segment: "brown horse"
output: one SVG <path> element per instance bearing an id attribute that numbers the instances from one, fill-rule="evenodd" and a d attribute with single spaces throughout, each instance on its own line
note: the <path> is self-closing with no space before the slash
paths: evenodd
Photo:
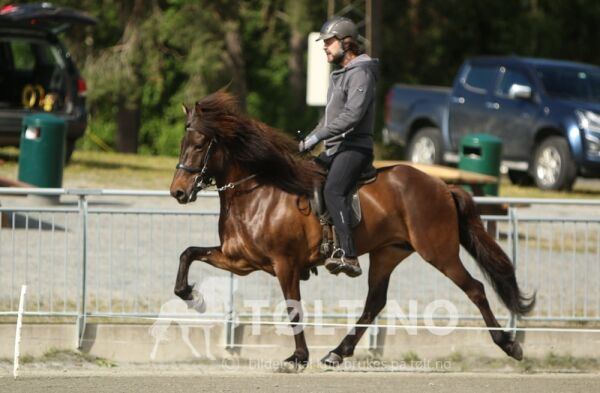
<path id="1" fill-rule="evenodd" d="M 323 175 L 313 161 L 296 155 L 297 144 L 291 138 L 239 113 L 234 97 L 220 90 L 208 96 L 189 109 L 184 106 L 186 121 L 179 162 L 170 189 L 171 195 L 183 204 L 195 200 L 197 192 L 214 181 L 218 188 L 220 200 L 219 234 L 221 245 L 213 247 L 189 247 L 181 255 L 174 293 L 186 301 L 192 299 L 192 288 L 188 283 L 188 272 L 192 261 L 199 260 L 242 276 L 259 269 L 277 277 L 286 300 L 300 301 L 300 280 L 308 277 L 311 270 L 324 262 L 319 250 L 322 234 L 320 223 L 312 212 L 308 201 L 315 184 L 323 181 Z M 459 244 L 463 245 L 478 263 L 507 308 L 518 316 L 528 313 L 534 306 L 535 297 L 525 298 L 518 287 L 513 266 L 508 257 L 486 232 L 470 195 L 461 189 L 449 187 L 441 181 L 411 167 L 401 165 L 379 169 L 376 181 L 360 187 L 360 195 L 363 217 L 353 234 L 359 254 L 369 253 L 368 293 L 363 312 L 354 329 L 321 361 L 330 365 L 337 365 L 346 357 L 351 356 L 359 339 L 385 305 L 390 276 L 395 267 L 414 251 L 459 286 L 479 309 L 495 343 L 510 356 L 522 360 L 522 349 L 509 332 L 498 330 L 499 325 L 489 306 L 482 283 L 473 278 L 459 259 Z M 296 350 L 286 361 L 305 366 L 310 356 L 302 329 L 294 329 Z M 300 321 L 299 315 L 289 306 L 292 327 Z"/>

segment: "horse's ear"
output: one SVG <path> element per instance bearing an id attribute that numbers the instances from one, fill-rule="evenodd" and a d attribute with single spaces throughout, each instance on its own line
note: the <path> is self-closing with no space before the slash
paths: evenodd
<path id="1" fill-rule="evenodd" d="M 233 80 L 230 80 L 227 84 L 217 90 L 218 93 L 227 93 L 229 89 L 233 82 Z"/>
<path id="2" fill-rule="evenodd" d="M 184 114 L 187 116 L 189 113 L 190 112 L 188 107 L 184 104 L 182 104 L 182 109 Z"/>

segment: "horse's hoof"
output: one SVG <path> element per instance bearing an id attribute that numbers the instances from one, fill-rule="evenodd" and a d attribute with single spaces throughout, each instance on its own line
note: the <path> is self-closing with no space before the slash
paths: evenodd
<path id="1" fill-rule="evenodd" d="M 505 351 L 508 355 L 517 360 L 520 361 L 523 359 L 523 351 L 520 344 L 515 341 L 511 341 L 513 342 L 508 343 L 506 348 Z"/>
<path id="2" fill-rule="evenodd" d="M 187 285 L 186 287 L 180 288 L 176 288 L 174 292 L 178 297 L 186 302 L 191 301 L 192 299 L 192 294 L 193 286 Z"/>
<path id="3" fill-rule="evenodd" d="M 194 288 L 191 293 L 191 299 L 186 301 L 186 303 L 189 309 L 193 309 L 199 313 L 204 313 L 206 310 L 206 304 L 202 294 Z"/>
<path id="4" fill-rule="evenodd" d="M 342 363 L 343 359 L 342 357 L 334 352 L 330 352 L 320 361 L 324 364 L 328 366 L 335 367 L 339 366 Z"/>
<path id="5" fill-rule="evenodd" d="M 306 368 L 308 363 L 308 359 L 301 359 L 295 354 L 284 360 L 280 366 L 276 371 L 283 373 L 293 373 L 302 372 Z"/>

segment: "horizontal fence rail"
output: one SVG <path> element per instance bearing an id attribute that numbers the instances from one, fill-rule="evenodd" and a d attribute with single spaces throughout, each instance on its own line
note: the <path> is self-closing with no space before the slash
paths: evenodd
<path id="1" fill-rule="evenodd" d="M 45 317 L 74 317 L 82 327 L 88 317 L 125 318 L 187 317 L 189 313 L 172 293 L 181 252 L 189 246 L 218 246 L 218 198 L 215 192 L 202 192 L 195 204 L 180 206 L 164 191 L 60 189 L 20 189 L 6 188 L 1 190 L 0 265 L 0 316 L 16 316 L 21 285 L 29 285 L 25 315 Z M 537 304 L 532 314 L 523 319 L 539 321 L 600 321 L 600 215 L 596 214 L 600 201 L 476 197 L 478 205 L 494 205 L 507 214 L 482 216 L 489 231 L 515 264 L 519 285 L 526 294 L 537 293 Z M 204 297 L 207 307 L 201 317 L 211 321 L 251 320 L 259 310 L 262 321 L 287 321 L 286 309 L 277 280 L 270 276 L 259 272 L 240 278 L 197 261 L 190 270 L 190 280 Z M 478 310 L 454 284 L 414 253 L 397 267 L 389 286 L 388 303 L 380 318 L 382 323 L 423 318 L 428 307 L 441 300 L 452 305 L 461 320 L 482 320 Z M 366 279 L 352 279 L 331 275 L 319 268 L 320 275 L 301 283 L 306 322 L 314 322 L 319 318 L 345 321 L 360 315 L 367 291 Z M 515 326 L 508 312 L 500 303 L 470 256 L 461 249 L 461 258 L 469 272 L 484 283 L 493 310 L 498 317 Z M 43 207 L 44 198 L 60 198 L 60 203 Z M 446 310 L 439 310 L 433 317 L 447 320 Z M 360 258 L 364 268 L 368 268 L 368 258 Z"/>

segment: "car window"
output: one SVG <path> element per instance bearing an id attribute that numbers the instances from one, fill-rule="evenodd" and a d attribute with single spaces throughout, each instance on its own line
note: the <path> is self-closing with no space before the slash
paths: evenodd
<path id="1" fill-rule="evenodd" d="M 19 71 L 32 71 L 35 67 L 36 63 L 32 45 L 28 42 L 23 40 L 12 40 L 10 43 L 10 49 L 12 53 L 13 62 L 13 66 L 14 70 Z"/>
<path id="2" fill-rule="evenodd" d="M 0 38 L 1 61 L 0 68 L 1 73 L 0 80 L 0 106 L 4 108 L 20 108 L 49 111 L 65 109 L 64 103 L 69 89 L 67 84 L 68 76 L 67 64 L 60 46 L 51 42 L 35 37 L 5 36 Z"/>
<path id="3" fill-rule="evenodd" d="M 485 93 L 492 87 L 497 70 L 497 67 L 491 66 L 471 65 L 464 79 L 464 84 L 466 88 L 473 91 L 481 93 Z"/>
<path id="4" fill-rule="evenodd" d="M 529 79 L 525 73 L 519 70 L 507 68 L 502 67 L 500 75 L 500 81 L 498 85 L 496 90 L 496 94 L 508 97 L 510 88 L 513 84 L 517 84 L 532 87 Z"/>
<path id="5" fill-rule="evenodd" d="M 31 70 L 35 68 L 35 66 L 64 68 L 65 64 L 64 60 L 58 47 L 47 42 L 43 41 L 19 39 L 13 39 L 10 44 L 13 55 L 14 66 L 16 70 Z"/>
<path id="6" fill-rule="evenodd" d="M 58 47 L 53 45 L 47 45 L 49 46 L 45 46 L 45 48 L 48 52 L 47 53 L 46 60 L 47 58 L 47 64 L 53 65 L 58 67 L 62 69 L 66 68 L 65 60 Z"/>
<path id="7" fill-rule="evenodd" d="M 540 65 L 536 67 L 536 72 L 548 94 L 553 97 L 571 99 L 589 102 L 600 103 L 600 68 L 594 67 L 581 68 L 579 67 L 566 67 L 550 65 Z"/>

